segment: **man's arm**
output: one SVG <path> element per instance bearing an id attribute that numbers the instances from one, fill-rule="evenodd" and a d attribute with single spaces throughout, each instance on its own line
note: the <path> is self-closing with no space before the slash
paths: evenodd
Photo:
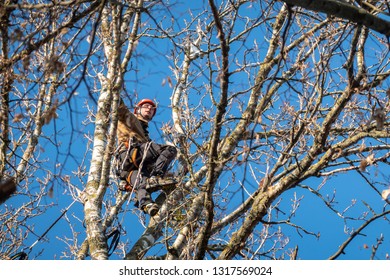
<path id="1" fill-rule="evenodd" d="M 145 135 L 142 127 L 140 122 L 136 116 L 132 113 L 129 110 L 123 102 L 123 100 L 121 100 L 121 102 L 118 108 L 118 129 L 123 133 L 128 134 L 128 136 L 134 137 L 141 142 L 146 142 L 149 140 L 148 139 Z"/>

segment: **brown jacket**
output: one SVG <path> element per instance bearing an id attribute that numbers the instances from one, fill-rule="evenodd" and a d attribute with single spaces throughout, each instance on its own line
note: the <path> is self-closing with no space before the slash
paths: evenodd
<path id="1" fill-rule="evenodd" d="M 147 134 L 147 122 L 143 125 L 139 119 L 132 113 L 129 110 L 122 101 L 118 108 L 118 118 L 117 137 L 119 144 L 124 144 L 127 148 L 131 139 L 132 144 L 144 143 L 150 141 L 150 140 Z"/>

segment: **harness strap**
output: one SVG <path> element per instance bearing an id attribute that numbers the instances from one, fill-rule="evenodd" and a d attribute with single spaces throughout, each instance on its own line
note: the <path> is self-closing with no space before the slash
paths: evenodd
<path id="1" fill-rule="evenodd" d="M 122 142 L 118 149 L 119 149 L 124 146 L 126 149 L 126 155 L 124 159 L 122 160 L 122 164 L 120 168 L 120 170 L 122 170 L 124 169 L 124 165 L 127 159 L 130 159 L 136 169 L 140 168 L 139 167 L 139 166 L 136 159 L 137 159 L 137 156 L 139 147 L 135 146 L 132 146 L 132 140 L 130 137 L 128 142 Z"/>
<path id="2" fill-rule="evenodd" d="M 138 148 L 134 148 L 131 155 L 131 160 L 134 165 L 138 170 L 139 166 L 140 165 L 138 165 L 136 160 L 138 152 Z"/>
<path id="3" fill-rule="evenodd" d="M 128 176 L 127 176 L 126 180 L 131 186 L 131 177 L 134 171 L 133 169 L 132 171 L 130 171 Z"/>

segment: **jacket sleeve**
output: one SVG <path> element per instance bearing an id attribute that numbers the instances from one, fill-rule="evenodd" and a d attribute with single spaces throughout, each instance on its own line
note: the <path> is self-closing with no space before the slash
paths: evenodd
<path id="1" fill-rule="evenodd" d="M 118 140 L 122 142 L 128 141 L 129 137 L 135 137 L 139 142 L 143 143 L 148 141 L 148 139 L 145 135 L 141 124 L 137 117 L 132 113 L 129 110 L 123 102 L 122 100 L 118 108 Z"/>

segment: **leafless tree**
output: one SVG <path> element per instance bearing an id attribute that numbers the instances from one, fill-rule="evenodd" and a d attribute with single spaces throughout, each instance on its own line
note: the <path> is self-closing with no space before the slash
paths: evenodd
<path id="1" fill-rule="evenodd" d="M 125 239 L 116 246 L 115 254 L 121 259 L 297 259 L 307 239 L 321 239 L 320 231 L 304 219 L 311 209 L 326 209 L 330 227 L 345 232 L 344 242 L 330 245 L 335 251 L 327 257 L 335 260 L 348 251 L 351 241 L 360 239 L 369 225 L 381 224 L 381 232 L 374 239 L 370 258 L 386 258 L 381 246 L 387 240 L 389 179 L 385 172 L 389 155 L 387 114 L 389 110 L 389 7 L 386 1 L 249 1 L 206 1 L 184 5 L 178 2 L 133 0 L 129 1 L 65 1 L 60 3 L 6 2 L 0 6 L 2 46 L 1 62 L 1 106 L 0 177 L 3 185 L 17 188 L 16 193 L 2 204 L 0 216 L 2 222 L 0 254 L 7 259 L 30 244 L 31 234 L 42 238 L 31 222 L 38 216 L 46 217 L 51 209 L 76 204 L 84 210 L 71 215 L 63 213 L 70 232 L 70 236 L 56 235 L 65 244 L 60 257 L 82 259 L 110 259 L 111 232 L 120 233 Z M 114 169 L 118 104 L 123 100 L 130 108 L 139 96 L 147 96 L 141 91 L 156 81 L 170 94 L 156 94 L 161 106 L 170 116 L 157 125 L 162 128 L 160 140 L 174 144 L 180 153 L 171 170 L 180 181 L 176 187 L 158 192 L 159 213 L 151 219 L 132 207 L 132 194 L 118 191 Z M 347 175 L 360 186 L 351 191 L 338 178 Z M 145 230 L 138 235 L 134 223 Z"/>

